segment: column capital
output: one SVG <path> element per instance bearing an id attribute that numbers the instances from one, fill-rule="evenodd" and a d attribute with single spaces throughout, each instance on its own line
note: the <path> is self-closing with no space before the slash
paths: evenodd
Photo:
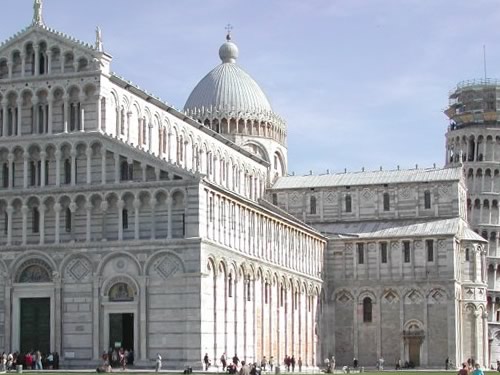
<path id="1" fill-rule="evenodd" d="M 38 206 L 38 209 L 40 213 L 44 213 L 46 211 L 46 207 L 43 203 L 42 205 Z"/>
<path id="2" fill-rule="evenodd" d="M 28 210 L 28 208 L 24 203 L 21 208 L 21 211 L 23 215 L 27 214 Z"/>
<path id="3" fill-rule="evenodd" d="M 106 212 L 108 210 L 109 206 L 108 202 L 106 201 L 102 201 L 104 202 L 101 202 L 100 208 L 102 212 Z"/>
<path id="4" fill-rule="evenodd" d="M 7 210 L 7 212 L 10 216 L 14 211 L 14 210 L 13 206 L 9 203 L 6 210 Z"/>
<path id="5" fill-rule="evenodd" d="M 61 204 L 60 203 L 56 203 L 54 206 L 54 210 L 57 214 L 57 212 L 61 212 L 62 208 Z"/>
<path id="6" fill-rule="evenodd" d="M 22 106 L 23 102 L 23 98 L 19 96 L 16 100 L 16 104 L 19 106 Z"/>
<path id="7" fill-rule="evenodd" d="M 55 157 L 57 160 L 61 160 L 62 153 L 58 148 L 55 152 Z"/>
<path id="8" fill-rule="evenodd" d="M 139 208 L 140 210 L 141 203 L 140 199 L 136 198 L 135 198 L 133 202 L 133 205 L 134 209 L 138 210 Z"/>
<path id="9" fill-rule="evenodd" d="M 121 199 L 117 201 L 117 207 L 121 210 L 123 210 L 125 206 L 125 202 Z"/>
<path id="10" fill-rule="evenodd" d="M 91 157 L 93 152 L 92 153 L 92 149 L 91 148 L 87 148 L 86 152 L 86 156 L 89 157 Z"/>
<path id="11" fill-rule="evenodd" d="M 69 206 L 68 207 L 73 214 L 76 211 L 77 207 L 76 203 L 75 202 L 71 202 Z"/>
<path id="12" fill-rule="evenodd" d="M 93 207 L 92 203 L 90 202 L 86 202 L 85 207 L 85 208 L 87 211 L 91 211 Z"/>
<path id="13" fill-rule="evenodd" d="M 40 152 L 40 157 L 42 160 L 46 159 L 47 155 L 48 154 L 44 151 Z"/>

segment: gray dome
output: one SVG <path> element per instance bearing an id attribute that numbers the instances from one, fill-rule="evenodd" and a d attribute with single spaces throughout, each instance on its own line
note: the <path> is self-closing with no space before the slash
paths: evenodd
<path id="1" fill-rule="evenodd" d="M 237 45 L 229 40 L 219 48 L 219 53 L 222 63 L 215 68 L 202 79 L 193 90 L 188 99 L 184 107 L 185 112 L 190 112 L 203 109 L 207 110 L 211 109 L 221 111 L 234 111 L 252 113 L 268 113 L 272 112 L 271 106 L 266 96 L 255 80 L 240 67 L 235 63 L 238 56 L 238 49 Z"/>

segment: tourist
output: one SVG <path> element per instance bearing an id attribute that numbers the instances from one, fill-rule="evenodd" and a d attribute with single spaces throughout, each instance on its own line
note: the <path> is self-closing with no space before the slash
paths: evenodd
<path id="1" fill-rule="evenodd" d="M 160 354 L 158 352 L 157 354 L 156 361 L 155 372 L 159 372 L 161 370 L 162 364 L 162 358 Z"/>
<path id="2" fill-rule="evenodd" d="M 467 363 L 463 363 L 462 366 L 462 368 L 458 371 L 458 375 L 467 375 L 469 374 L 468 367 Z"/>
<path id="3" fill-rule="evenodd" d="M 292 357 L 290 359 L 290 363 L 292 368 L 292 372 L 294 372 L 295 368 L 296 362 L 294 355 L 292 355 Z"/>
<path id="4" fill-rule="evenodd" d="M 240 361 L 236 353 L 232 359 L 232 361 L 236 368 L 237 367 L 238 367 Z"/>
<path id="5" fill-rule="evenodd" d="M 227 357 L 225 352 L 221 355 L 220 359 L 223 371 L 224 372 L 225 372 L 227 365 Z"/>
<path id="6" fill-rule="evenodd" d="M 264 356 L 261 361 L 261 371 L 266 371 L 267 363 L 267 361 L 266 356 Z"/>
<path id="7" fill-rule="evenodd" d="M 26 368 L 27 370 L 31 370 L 33 365 L 32 361 L 32 357 L 30 352 L 27 352 L 25 356 L 25 362 Z"/>
<path id="8" fill-rule="evenodd" d="M 208 371 L 209 365 L 210 367 L 210 362 L 209 358 L 208 353 L 206 353 L 203 360 L 205 369 L 205 371 Z"/>
<path id="9" fill-rule="evenodd" d="M 1 361 L 1 372 L 6 372 L 7 370 L 7 355 L 4 351 L 2 354 Z"/>
<path id="10" fill-rule="evenodd" d="M 59 356 L 58 352 L 54 352 L 54 369 L 59 369 Z"/>
<path id="11" fill-rule="evenodd" d="M 479 363 L 475 363 L 475 368 L 473 372 L 472 371 L 472 375 L 484 375 L 484 373 L 482 369 L 481 370 L 480 365 Z"/>
<path id="12" fill-rule="evenodd" d="M 299 368 L 299 372 L 302 372 L 302 360 L 300 356 L 297 363 Z"/>
<path id="13" fill-rule="evenodd" d="M 122 369 L 122 371 L 124 371 L 126 370 L 126 366 L 127 362 L 126 361 L 126 357 L 123 348 L 120 348 L 120 350 L 118 354 L 119 356 L 119 362 Z"/>
<path id="14" fill-rule="evenodd" d="M 43 369 L 42 362 L 42 355 L 40 351 L 38 350 L 35 355 L 35 362 L 34 360 L 35 365 L 35 369 L 37 370 L 41 370 Z"/>
<path id="15" fill-rule="evenodd" d="M 449 368 L 449 357 L 447 357 L 445 361 L 445 370 L 448 370 Z"/>
<path id="16" fill-rule="evenodd" d="M 358 360 L 355 358 L 353 358 L 353 368 L 356 369 L 358 368 Z"/>
<path id="17" fill-rule="evenodd" d="M 273 372 L 274 362 L 274 358 L 275 357 L 271 356 L 269 361 L 270 371 Z"/>
<path id="18" fill-rule="evenodd" d="M 250 375 L 250 370 L 248 366 L 247 366 L 245 361 L 242 361 L 241 364 L 242 366 L 239 372 L 239 375 Z"/>
<path id="19" fill-rule="evenodd" d="M 49 353 L 46 358 L 47 364 L 47 368 L 49 369 L 53 369 L 53 354 L 51 353 Z"/>
<path id="20" fill-rule="evenodd" d="M 336 363 L 335 356 L 332 356 L 330 362 L 330 364 L 331 372 L 334 373 L 336 365 Z"/>
<path id="21" fill-rule="evenodd" d="M 325 372 L 327 373 L 331 373 L 331 367 L 329 358 L 327 358 L 329 357 L 325 358 L 324 362 L 325 368 Z"/>

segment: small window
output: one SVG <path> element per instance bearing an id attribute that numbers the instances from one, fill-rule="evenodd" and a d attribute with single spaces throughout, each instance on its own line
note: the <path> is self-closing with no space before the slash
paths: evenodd
<path id="1" fill-rule="evenodd" d="M 434 260 L 434 241 L 432 240 L 426 240 L 427 257 L 427 261 L 429 262 L 433 262 Z"/>
<path id="2" fill-rule="evenodd" d="M 6 211 L 4 214 L 4 234 L 7 235 L 8 233 L 8 214 Z"/>
<path id="3" fill-rule="evenodd" d="M 352 199 L 350 195 L 349 194 L 345 196 L 345 211 L 348 213 L 352 212 Z"/>
<path id="4" fill-rule="evenodd" d="M 123 209 L 122 212 L 122 225 L 123 229 L 128 229 L 129 225 L 128 215 L 128 211 L 127 209 Z"/>
<path id="5" fill-rule="evenodd" d="M 364 244 L 362 243 L 357 243 L 357 250 L 358 260 L 358 264 L 364 264 Z"/>
<path id="6" fill-rule="evenodd" d="M 72 214 L 70 208 L 66 208 L 65 213 L 65 229 L 67 233 L 70 233 L 72 230 Z"/>
<path id="7" fill-rule="evenodd" d="M 232 297 L 233 295 L 233 281 L 231 273 L 228 278 L 228 297 Z"/>
<path id="8" fill-rule="evenodd" d="M 129 166 L 127 161 L 123 161 L 121 164 L 120 173 L 121 181 L 127 181 L 130 179 L 129 176 Z"/>
<path id="9" fill-rule="evenodd" d="M 213 222 L 214 218 L 214 206 L 213 197 L 210 197 L 209 200 L 209 221 L 212 222 Z"/>
<path id="10" fill-rule="evenodd" d="M 431 195 L 430 191 L 426 190 L 424 193 L 424 205 L 425 209 L 431 209 Z"/>
<path id="11" fill-rule="evenodd" d="M 32 217 L 32 232 L 35 233 L 39 233 L 40 227 L 40 218 L 39 211 L 37 207 L 35 207 L 33 208 Z"/>
<path id="12" fill-rule="evenodd" d="M 389 193 L 384 193 L 383 196 L 383 210 L 386 211 L 390 211 L 390 197 Z"/>
<path id="13" fill-rule="evenodd" d="M 310 214 L 316 214 L 316 198 L 315 196 L 311 196 L 310 199 Z"/>
<path id="14" fill-rule="evenodd" d="M 410 242 L 408 241 L 404 241 L 403 244 L 403 249 L 404 263 L 410 263 Z"/>
<path id="15" fill-rule="evenodd" d="M 471 249 L 467 248 L 465 250 L 465 259 L 466 261 L 470 261 L 470 250 Z"/>
<path id="16" fill-rule="evenodd" d="M 283 307 L 284 303 L 285 293 L 284 288 L 285 287 L 281 286 L 280 293 L 280 306 Z"/>
<path id="17" fill-rule="evenodd" d="M 380 242 L 380 249 L 381 259 L 381 263 L 385 264 L 386 262 L 387 264 L 387 244 L 386 242 L 382 242 L 381 244 Z"/>
<path id="18" fill-rule="evenodd" d="M 272 196 L 272 201 L 273 205 L 276 205 L 277 207 L 278 203 L 278 197 L 276 193 L 273 193 Z"/>
<path id="19" fill-rule="evenodd" d="M 45 177 L 44 175 L 45 181 L 45 185 L 49 185 L 49 168 L 50 164 L 49 160 L 46 160 L 45 163 Z"/>
<path id="20" fill-rule="evenodd" d="M 31 161 L 30 164 L 30 186 L 35 186 L 36 184 L 36 178 L 37 172 L 36 165 L 34 161 Z"/>
<path id="21" fill-rule="evenodd" d="M 266 282 L 265 285 L 265 304 L 268 304 L 269 298 L 269 288 L 270 286 L 268 282 Z"/>
<path id="22" fill-rule="evenodd" d="M 367 323 L 372 322 L 372 301 L 369 297 L 365 297 L 363 300 L 363 322 Z"/>
<path id="23" fill-rule="evenodd" d="M 298 306 L 298 292 L 296 291 L 294 295 L 294 309 L 297 310 Z"/>

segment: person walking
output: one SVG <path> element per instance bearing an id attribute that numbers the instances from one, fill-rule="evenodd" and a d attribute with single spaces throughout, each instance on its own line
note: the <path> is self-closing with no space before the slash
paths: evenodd
<path id="1" fill-rule="evenodd" d="M 299 368 L 299 372 L 302 372 L 302 360 L 300 356 L 297 363 Z"/>
<path id="2" fill-rule="evenodd" d="M 203 360 L 205 369 L 205 371 L 208 371 L 209 365 L 210 367 L 210 362 L 209 358 L 208 353 L 206 353 Z"/>
<path id="3" fill-rule="evenodd" d="M 244 360 L 243 362 L 242 360 L 241 364 L 242 366 L 239 372 L 239 375 L 250 375 L 250 369 Z"/>
<path id="4" fill-rule="evenodd" d="M 227 364 L 227 357 L 225 352 L 221 355 L 220 359 L 222 366 L 223 372 L 227 371 L 226 370 Z"/>
<path id="5" fill-rule="evenodd" d="M 162 358 L 160 354 L 158 353 L 157 352 L 156 361 L 155 372 L 159 372 L 161 370 L 162 364 Z"/>
<path id="6" fill-rule="evenodd" d="M 462 368 L 458 371 L 458 375 L 467 375 L 469 374 L 468 367 L 467 363 L 463 363 L 462 366 Z"/>
<path id="7" fill-rule="evenodd" d="M 43 369 L 42 364 L 42 356 L 40 351 L 38 349 L 35 354 L 35 369 L 37 370 L 41 370 Z"/>
<path id="8" fill-rule="evenodd" d="M 274 358 L 275 357 L 271 356 L 269 361 L 270 371 L 273 372 L 274 362 Z"/>

